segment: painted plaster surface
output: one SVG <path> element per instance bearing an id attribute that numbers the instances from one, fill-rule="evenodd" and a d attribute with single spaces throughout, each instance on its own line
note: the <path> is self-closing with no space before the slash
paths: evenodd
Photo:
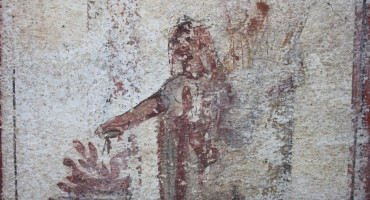
<path id="1" fill-rule="evenodd" d="M 359 146 L 368 140 L 367 133 L 362 126 L 354 126 L 356 116 L 362 116 L 353 105 L 358 104 L 352 99 L 355 86 L 352 82 L 357 50 L 366 54 L 366 36 L 356 40 L 356 32 L 367 30 L 365 22 L 358 22 L 366 18 L 367 2 L 351 0 L 263 1 L 230 1 L 220 0 L 188 1 L 142 0 L 30 1 L 2 0 L 1 49 L 1 105 L 2 199 L 272 199 L 367 199 L 366 174 L 367 158 Z M 354 131 L 358 137 L 359 142 L 354 145 Z"/>

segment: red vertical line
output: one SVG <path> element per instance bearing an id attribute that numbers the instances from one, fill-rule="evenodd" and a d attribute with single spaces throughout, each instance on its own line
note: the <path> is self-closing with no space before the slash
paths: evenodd
<path id="1" fill-rule="evenodd" d="M 363 17 L 360 6 L 356 5 L 355 12 L 355 26 L 354 45 L 353 60 L 352 95 L 352 107 L 355 111 L 355 115 L 353 119 L 354 133 L 353 140 L 354 138 L 354 143 L 352 149 L 352 162 L 351 171 L 352 175 L 351 180 L 351 192 L 350 199 L 352 200 L 354 199 L 355 179 L 355 174 L 357 147 L 357 136 L 358 132 L 361 128 L 359 122 L 361 117 L 362 109 L 362 103 L 363 89 L 362 78 L 363 74 L 361 70 L 361 34 L 362 34 L 361 30 L 361 26 L 359 26 Z"/>
<path id="2" fill-rule="evenodd" d="M 15 75 L 15 67 L 14 65 L 12 81 L 13 88 L 13 147 L 14 167 L 14 172 L 15 178 L 14 182 L 15 186 L 15 200 L 18 200 L 17 180 L 17 166 L 16 143 L 17 139 L 16 134 L 16 97 L 15 80 L 16 82 Z"/>
<path id="3" fill-rule="evenodd" d="M 241 55 L 242 53 L 241 57 L 242 65 L 241 69 L 244 69 L 244 53 L 243 44 L 243 40 L 241 40 Z"/>
<path id="4" fill-rule="evenodd" d="M 164 138 L 165 140 L 164 134 L 165 130 L 165 126 L 163 121 L 161 121 L 158 128 L 157 132 L 158 132 L 157 136 L 158 152 L 157 150 L 158 160 L 158 174 L 159 186 L 160 200 L 164 200 L 165 198 L 165 187 L 166 183 L 163 182 L 167 179 L 165 179 L 162 177 L 164 174 L 164 165 L 161 164 L 165 163 L 164 156 L 161 155 L 164 153 Z"/>
<path id="5" fill-rule="evenodd" d="M 90 29 L 89 25 L 90 13 L 90 5 L 89 0 L 87 0 L 87 28 L 88 32 Z"/>
<path id="6" fill-rule="evenodd" d="M 367 30 L 368 26 L 367 13 L 367 5 L 366 0 L 363 0 L 362 6 L 356 5 L 355 12 L 355 30 L 354 39 L 353 62 L 352 92 L 352 108 L 355 112 L 355 116 L 352 120 L 354 128 L 354 134 L 353 138 L 354 143 L 351 150 L 352 156 L 352 166 L 348 167 L 352 170 L 350 171 L 351 175 L 351 192 L 350 199 L 354 200 L 356 173 L 356 162 L 357 154 L 360 155 L 364 152 L 358 152 L 358 150 L 361 151 L 361 149 L 357 149 L 358 143 L 357 139 L 358 133 L 361 129 L 365 128 L 368 134 L 370 133 L 369 124 L 369 113 L 366 109 L 370 106 L 369 95 L 365 93 L 370 92 L 370 88 L 368 80 L 370 76 L 369 75 L 368 64 L 367 66 L 366 60 L 368 59 L 366 54 L 367 38 L 368 31 Z M 365 190 L 368 192 L 368 188 L 366 186 Z M 369 168 L 369 162 L 367 168 L 366 172 Z M 366 180 L 369 184 L 370 179 Z M 360 174 L 361 177 L 365 174 Z"/>

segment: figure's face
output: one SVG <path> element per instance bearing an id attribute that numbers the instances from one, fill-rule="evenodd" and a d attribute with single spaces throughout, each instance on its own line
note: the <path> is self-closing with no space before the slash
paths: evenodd
<path id="1" fill-rule="evenodd" d="M 196 79 L 202 77 L 207 74 L 208 74 L 208 70 L 207 72 L 206 68 L 202 62 L 200 57 L 199 52 L 193 52 L 188 55 L 186 55 L 187 57 L 182 63 L 183 72 L 186 77 L 188 78 L 192 78 Z"/>
<path id="2" fill-rule="evenodd" d="M 172 75 L 183 74 L 188 78 L 195 79 L 202 77 L 210 73 L 210 67 L 207 62 L 209 49 L 209 44 L 206 43 L 210 41 L 209 33 L 208 33 L 203 26 L 193 27 L 189 24 L 183 24 L 177 27 L 173 36 L 170 41 L 170 50 L 172 50 L 172 56 L 171 60 L 172 68 Z"/>

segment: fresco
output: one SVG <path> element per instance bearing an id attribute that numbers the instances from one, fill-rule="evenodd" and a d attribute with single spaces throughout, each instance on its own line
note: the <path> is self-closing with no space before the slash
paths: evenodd
<path id="1" fill-rule="evenodd" d="M 366 33 L 367 2 L 334 0 L 327 3 L 315 0 L 299 1 L 268 1 L 253 0 L 241 1 L 207 0 L 203 1 L 121 0 L 96 0 L 59 2 L 42 0 L 38 2 L 3 1 L 2 49 L 1 90 L 1 132 L 2 158 L 1 189 L 2 199 L 102 199 L 338 199 L 361 199 L 367 195 L 368 185 L 365 181 L 367 166 L 366 148 L 367 134 L 362 134 L 366 125 L 365 93 L 366 61 L 364 41 Z"/>

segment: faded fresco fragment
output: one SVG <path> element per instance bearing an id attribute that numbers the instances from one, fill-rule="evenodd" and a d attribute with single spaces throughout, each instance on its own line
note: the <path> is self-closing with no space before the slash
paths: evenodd
<path id="1" fill-rule="evenodd" d="M 101 125 L 95 133 L 104 138 L 112 138 L 122 134 L 129 129 L 152 117 L 158 117 L 159 122 L 158 133 L 158 144 L 160 193 L 162 199 L 185 199 L 187 191 L 202 191 L 203 181 L 206 169 L 217 160 L 219 152 L 212 144 L 212 140 L 223 139 L 231 132 L 224 125 L 225 118 L 232 103 L 232 95 L 231 86 L 226 83 L 227 73 L 218 62 L 212 39 L 204 26 L 191 21 L 184 21 L 176 27 L 169 40 L 169 47 L 171 58 L 171 73 L 173 77 L 165 83 L 159 91 L 125 114 L 116 117 Z M 189 177 L 195 174 L 199 177 L 196 183 L 188 183 Z M 190 157 L 190 151 L 196 155 L 196 159 Z"/>
<path id="2" fill-rule="evenodd" d="M 72 169 L 72 175 L 65 178 L 74 186 L 72 186 L 63 182 L 58 183 L 58 187 L 62 190 L 70 194 L 72 193 L 77 196 L 82 197 L 100 194 L 111 194 L 118 195 L 122 197 L 128 196 L 131 194 L 128 190 L 130 183 L 130 177 L 119 178 L 120 170 L 124 170 L 127 169 L 127 160 L 128 155 L 127 151 L 118 153 L 111 158 L 109 163 L 110 171 L 103 162 L 99 165 L 97 162 L 98 158 L 98 152 L 95 146 L 91 143 L 88 144 L 89 152 L 80 141 L 73 141 L 75 149 L 79 152 L 83 159 L 78 159 L 79 167 L 74 161 L 69 158 L 65 158 L 63 161 L 64 165 Z M 79 166 L 81 166 L 81 170 Z"/>
<path id="3" fill-rule="evenodd" d="M 354 139 L 351 118 L 351 92 L 357 115 L 355 125 L 360 123 L 363 104 L 365 83 L 366 61 L 365 51 L 367 2 L 334 0 L 327 2 L 312 0 L 303 1 L 217 0 L 193 1 L 134 0 L 40 1 L 21 2 L 7 0 L 2 8 L 4 28 L 2 33 L 1 103 L 2 185 L 2 199 L 53 199 L 57 200 L 159 199 L 352 199 L 366 197 L 369 184 L 363 180 L 367 175 L 366 145 L 367 137 L 363 136 L 361 127 L 356 127 Z M 352 57 L 354 28 L 359 31 L 355 32 L 355 46 L 360 57 Z M 351 66 L 355 58 L 354 85 L 351 89 Z"/>

